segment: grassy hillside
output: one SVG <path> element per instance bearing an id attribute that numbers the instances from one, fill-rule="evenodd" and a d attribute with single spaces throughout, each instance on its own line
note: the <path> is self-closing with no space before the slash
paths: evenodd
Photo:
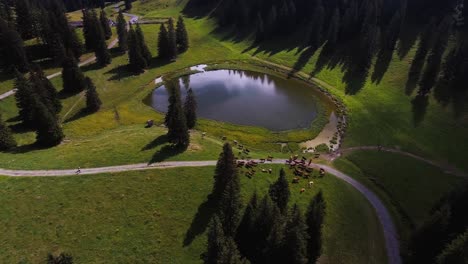
<path id="1" fill-rule="evenodd" d="M 0 227 L 1 236 L 0 263 L 37 263 L 43 260 L 47 252 L 69 251 L 78 263 L 200 263 L 200 254 L 204 252 L 206 240 L 206 226 L 213 209 L 206 199 L 211 190 L 214 168 L 187 168 L 77 177 L 51 178 L 0 178 Z M 312 196 L 322 189 L 327 203 L 327 213 L 324 230 L 324 250 L 323 263 L 386 263 L 386 258 L 380 226 L 372 208 L 356 190 L 338 179 L 328 175 L 322 179 L 318 180 L 314 189 L 299 195 L 299 190 L 305 183 L 292 186 L 292 203 L 297 202 L 304 211 Z M 246 204 L 255 189 L 261 195 L 265 194 L 270 183 L 275 180 L 279 171 L 279 166 L 275 166 L 273 175 L 259 175 L 250 180 L 242 176 L 242 198 Z"/>

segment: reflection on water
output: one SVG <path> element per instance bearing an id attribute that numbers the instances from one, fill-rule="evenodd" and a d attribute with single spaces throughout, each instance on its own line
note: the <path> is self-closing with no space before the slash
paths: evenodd
<path id="1" fill-rule="evenodd" d="M 308 128 L 317 115 L 317 91 L 304 83 L 296 80 L 285 79 L 269 75 L 246 71 L 219 70 L 200 73 L 179 79 L 179 85 L 181 89 L 182 100 L 184 100 L 187 87 L 192 87 L 198 102 L 198 112 L 199 117 L 236 124 L 263 127 L 273 131 L 280 131 L 303 128 Z M 163 85 L 152 93 L 152 107 L 161 112 L 166 112 L 168 105 L 168 94 L 166 89 Z"/>

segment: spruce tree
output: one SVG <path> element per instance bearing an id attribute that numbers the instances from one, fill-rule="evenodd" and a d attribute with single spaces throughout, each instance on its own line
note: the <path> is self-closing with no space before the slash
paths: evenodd
<path id="1" fill-rule="evenodd" d="M 464 233 L 460 235 L 446 246 L 442 253 L 437 257 L 437 264 L 464 264 L 468 263 L 468 228 Z"/>
<path id="2" fill-rule="evenodd" d="M 189 46 L 189 40 L 188 35 L 183 18 L 182 16 L 179 16 L 176 28 L 176 42 L 178 50 L 178 51 L 182 53 L 188 50 Z"/>
<path id="3" fill-rule="evenodd" d="M 150 65 L 152 58 L 151 52 L 149 50 L 146 44 L 146 42 L 144 36 L 144 35 L 139 24 L 137 24 L 135 34 L 136 32 L 137 43 L 138 43 L 141 54 L 145 60 L 147 65 Z"/>
<path id="4" fill-rule="evenodd" d="M 397 41 L 400 34 L 401 26 L 401 16 L 399 12 L 400 11 L 397 11 L 392 18 L 386 32 L 385 37 L 385 44 L 387 49 L 391 51 L 393 51 L 395 47 Z"/>
<path id="5" fill-rule="evenodd" d="M 221 222 L 218 215 L 214 215 L 210 223 L 207 234 L 208 239 L 207 244 L 207 251 L 205 255 L 204 263 L 209 264 L 220 264 L 219 260 L 221 259 L 223 254 L 226 250 L 226 239 Z"/>
<path id="6" fill-rule="evenodd" d="M 119 10 L 119 14 L 117 18 L 117 31 L 119 43 L 119 49 L 123 52 L 127 50 L 128 48 L 128 37 L 127 24 L 122 12 L 122 10 Z"/>
<path id="7" fill-rule="evenodd" d="M 106 40 L 110 39 L 112 35 L 112 31 L 109 23 L 109 19 L 108 19 L 106 14 L 104 10 L 102 8 L 100 15 L 100 22 L 102 26 L 104 32 L 105 38 Z"/>
<path id="8" fill-rule="evenodd" d="M 327 39 L 328 39 L 327 44 L 328 47 L 334 47 L 336 44 L 338 40 L 340 27 L 340 12 L 338 8 L 336 8 L 331 19 L 328 30 L 328 34 Z"/>
<path id="9" fill-rule="evenodd" d="M 240 193 L 240 182 L 239 177 L 236 173 L 230 180 L 227 184 L 224 192 L 219 202 L 219 214 L 222 224 L 225 235 L 231 237 L 235 236 L 236 229 L 240 219 L 241 202 Z"/>
<path id="10" fill-rule="evenodd" d="M 285 228 L 284 247 L 284 253 L 288 258 L 288 263 L 295 264 L 304 264 L 308 263 L 307 252 L 307 242 L 308 236 L 307 232 L 307 227 L 302 214 L 296 203 L 291 212 L 290 218 L 287 223 Z"/>
<path id="11" fill-rule="evenodd" d="M 168 33 L 166 28 L 164 24 L 161 24 L 158 39 L 158 56 L 163 59 L 165 59 L 169 58 L 169 46 Z"/>
<path id="12" fill-rule="evenodd" d="M 107 47 L 105 40 L 104 32 L 101 24 L 98 20 L 96 14 L 93 9 L 91 13 L 92 21 L 94 21 L 93 34 L 92 33 L 94 40 L 95 38 L 95 54 L 97 63 L 102 66 L 105 66 L 111 63 L 111 56 Z"/>
<path id="13" fill-rule="evenodd" d="M 237 229 L 235 239 L 238 245 L 240 251 L 242 255 L 248 259 L 250 259 L 256 254 L 255 249 L 256 246 L 253 239 L 252 239 L 255 235 L 256 230 L 254 225 L 256 220 L 258 207 L 258 200 L 257 193 L 255 192 L 249 202 L 245 210 L 242 218 Z"/>
<path id="14" fill-rule="evenodd" d="M 125 10 L 128 11 L 132 9 L 132 0 L 124 0 L 125 4 Z"/>
<path id="15" fill-rule="evenodd" d="M 322 228 L 324 221 L 326 206 L 323 196 L 322 190 L 311 200 L 306 215 L 307 232 L 308 236 L 307 251 L 307 255 L 310 263 L 315 263 L 319 257 L 321 253 L 322 243 Z"/>
<path id="16" fill-rule="evenodd" d="M 32 8 L 28 0 L 16 0 L 14 1 L 15 5 L 16 23 L 16 27 L 24 40 L 26 40 L 30 39 L 34 36 L 33 27 L 33 18 L 32 11 L 31 13 Z"/>
<path id="17" fill-rule="evenodd" d="M 29 83 L 31 84 L 34 91 L 39 97 L 40 101 L 54 114 L 59 114 L 62 109 L 62 105 L 59 99 L 58 94 L 55 88 L 48 78 L 47 78 L 42 70 L 39 66 L 34 66 L 30 74 L 29 79 Z"/>
<path id="18" fill-rule="evenodd" d="M 61 128 L 59 122 L 57 115 L 49 111 L 45 104 L 44 104 L 36 98 L 34 105 L 35 120 L 37 125 L 36 136 L 36 143 L 43 147 L 50 147 L 58 145 L 62 140 L 64 136 Z"/>
<path id="19" fill-rule="evenodd" d="M 236 244 L 232 237 L 228 236 L 227 236 L 225 240 L 223 249 L 224 249 L 221 254 L 221 258 L 219 259 L 217 263 L 230 264 L 240 264 L 245 263 L 241 260 L 241 256 L 240 254 Z"/>
<path id="20" fill-rule="evenodd" d="M 92 17 L 90 12 L 87 8 L 82 10 L 83 16 L 83 34 L 85 41 L 85 45 L 87 50 L 94 50 L 96 46 L 96 41 L 93 35 L 93 31 L 94 25 L 98 21 L 93 21 L 93 17 Z"/>
<path id="21" fill-rule="evenodd" d="M 322 4 L 321 0 L 318 0 L 316 4 L 315 10 L 313 15 L 313 19 L 311 23 L 310 30 L 310 37 L 309 42 L 311 46 L 312 49 L 317 49 L 321 46 L 323 39 L 323 30 L 325 19 L 325 10 Z"/>
<path id="22" fill-rule="evenodd" d="M 141 46 L 139 45 L 137 36 L 135 31 L 131 26 L 130 28 L 128 40 L 128 45 L 129 51 L 128 49 L 129 65 L 131 70 L 135 73 L 141 73 L 147 66 L 146 60 L 145 59 L 142 54 L 141 50 Z"/>
<path id="23" fill-rule="evenodd" d="M 197 117 L 196 113 L 197 109 L 197 104 L 195 96 L 192 89 L 190 87 L 187 92 L 187 95 L 186 100 L 184 104 L 184 110 L 187 122 L 187 127 L 192 130 L 195 126 L 197 121 Z"/>
<path id="24" fill-rule="evenodd" d="M 12 149 L 17 146 L 17 144 L 14 138 L 10 129 L 3 120 L 1 113 L 0 115 L 0 151 L 7 151 Z"/>
<path id="25" fill-rule="evenodd" d="M 19 110 L 19 116 L 22 121 L 23 125 L 27 127 L 33 127 L 34 114 L 33 109 L 33 100 L 35 96 L 34 90 L 26 78 L 19 71 L 15 71 L 15 82 L 14 87 L 16 91 L 15 95 L 16 101 L 16 105 Z"/>
<path id="26" fill-rule="evenodd" d="M 62 75 L 63 85 L 63 90 L 65 93 L 72 94 L 78 93 L 84 90 L 86 86 L 85 78 L 77 62 L 72 54 L 68 54 L 63 63 Z"/>
<path id="27" fill-rule="evenodd" d="M 254 224 L 254 228 L 255 232 L 251 236 L 252 244 L 256 246 L 252 249 L 254 254 L 249 260 L 253 263 L 265 263 L 268 258 L 267 253 L 268 255 L 267 247 L 268 249 L 268 238 L 270 235 L 276 220 L 274 215 L 280 215 L 277 206 L 273 203 L 268 195 L 265 195 L 262 199 L 258 206 L 256 218 Z"/>
<path id="28" fill-rule="evenodd" d="M 212 192 L 212 196 L 213 200 L 217 201 L 222 196 L 226 189 L 229 182 L 233 181 L 233 179 L 237 177 L 237 171 L 234 154 L 231 145 L 227 143 L 223 145 L 223 150 L 218 159 L 215 171 L 214 179 L 214 183 Z"/>
<path id="29" fill-rule="evenodd" d="M 276 204 L 283 214 L 287 212 L 287 206 L 289 201 L 290 195 L 289 184 L 286 178 L 286 174 L 284 170 L 285 169 L 281 169 L 279 178 L 277 180 L 274 184 L 270 185 L 269 190 L 269 194 L 273 202 L 277 203 Z"/>
<path id="30" fill-rule="evenodd" d="M 57 65 L 61 65 L 64 61 L 66 57 L 66 52 L 65 47 L 61 38 L 59 34 L 57 33 L 50 33 L 52 34 L 49 40 L 50 40 L 49 47 L 54 61 Z"/>
<path id="31" fill-rule="evenodd" d="M 85 81 L 86 85 L 86 107 L 87 111 L 93 113 L 99 111 L 100 107 L 101 107 L 102 103 L 96 90 L 96 88 L 94 84 L 90 78 L 86 77 Z"/>
<path id="32" fill-rule="evenodd" d="M 280 209 L 274 205 L 273 210 L 272 219 L 276 220 L 273 221 L 270 232 L 267 238 L 266 246 L 263 252 L 263 258 L 266 263 L 289 263 L 289 257 L 285 251 L 285 233 L 286 223 L 287 217 L 281 213 Z"/>
<path id="33" fill-rule="evenodd" d="M 28 67 L 28 62 L 25 50 L 24 49 L 23 41 L 18 33 L 13 29 L 9 27 L 6 21 L 0 18 L 0 55 L 4 70 L 9 71 L 16 69 L 22 72 L 27 71 Z"/>
<path id="34" fill-rule="evenodd" d="M 178 85 L 174 85 L 169 88 L 170 95 L 169 100 L 169 108 L 165 120 L 166 125 L 168 128 L 168 133 L 167 135 L 170 143 L 174 144 L 177 147 L 181 147 L 185 148 L 189 146 L 190 140 L 189 132 L 187 126 L 184 112 L 183 111 L 180 95 L 180 91 Z"/>
<path id="35" fill-rule="evenodd" d="M 168 24 L 168 31 L 167 29 L 168 35 L 167 33 L 168 39 L 168 46 L 167 44 L 168 49 L 168 53 L 167 58 L 170 60 L 175 60 L 177 57 L 177 51 L 176 34 L 174 26 L 174 22 L 172 18 L 170 18 Z"/>

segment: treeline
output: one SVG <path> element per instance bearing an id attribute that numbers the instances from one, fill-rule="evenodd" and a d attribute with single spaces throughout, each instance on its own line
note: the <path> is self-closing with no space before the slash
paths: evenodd
<path id="1" fill-rule="evenodd" d="M 216 203 L 217 209 L 211 221 L 208 232 L 208 239 L 207 250 L 203 257 L 206 264 L 223 263 L 287 263 L 296 264 L 315 263 L 321 253 L 322 235 L 322 228 L 325 212 L 325 202 L 321 192 L 312 199 L 305 217 L 296 203 L 290 208 L 288 207 L 290 195 L 289 187 L 284 170 L 281 170 L 278 180 L 270 186 L 269 193 L 259 200 L 257 194 L 253 195 L 242 215 L 242 203 L 240 193 L 240 181 L 235 162 L 235 158 L 230 145 L 226 143 L 216 165 L 213 189 L 210 199 Z"/>
<path id="2" fill-rule="evenodd" d="M 445 105 L 453 103 L 456 116 L 465 110 L 468 91 L 467 85 L 462 85 L 467 81 L 468 71 L 467 59 L 468 9 L 459 0 L 438 1 L 408 0 L 334 0 L 330 1 L 318 0 L 223 0 L 191 0 L 185 10 L 188 14 L 205 6 L 205 14 L 209 14 L 217 19 L 221 27 L 232 29 L 236 32 L 243 32 L 254 37 L 258 46 L 267 41 L 276 41 L 292 36 L 301 36 L 297 43 L 289 43 L 295 47 L 308 47 L 293 67 L 298 71 L 318 49 L 322 48 L 314 74 L 328 64 L 332 66 L 343 65 L 345 73 L 342 81 L 347 82 L 346 93 L 353 94 L 362 88 L 374 64 L 373 82 L 380 82 L 391 62 L 394 51 L 398 48 L 398 55 L 406 54 L 414 43 L 419 43 L 419 48 L 410 68 L 406 94 L 410 95 L 417 89 L 413 103 L 415 125 L 422 121 L 429 101 L 428 96 L 432 91 L 438 101 Z M 410 35 L 402 36 L 403 29 L 409 25 L 417 30 Z"/>
<path id="3" fill-rule="evenodd" d="M 4 0 L 0 0 L 3 1 L 2 7 L 4 11 L 0 20 L 0 51 L 2 55 L 0 61 L 4 70 L 11 71 L 15 68 L 23 72 L 28 71 L 28 59 L 23 44 L 23 40 L 28 40 L 34 38 L 39 38 L 43 44 L 47 53 L 45 57 L 51 57 L 60 66 L 67 52 L 72 53 L 77 59 L 83 54 L 83 48 L 74 29 L 69 25 L 63 5 L 59 0 L 38 1 L 18 0 L 11 2 Z M 27 54 L 33 57 L 38 56 L 38 54 Z"/>
<path id="4" fill-rule="evenodd" d="M 415 231 L 409 243 L 409 247 L 405 255 L 407 263 L 413 264 L 424 263 L 451 264 L 464 264 L 468 262 L 468 186 L 465 186 L 444 197 L 433 210 L 426 222 Z"/>

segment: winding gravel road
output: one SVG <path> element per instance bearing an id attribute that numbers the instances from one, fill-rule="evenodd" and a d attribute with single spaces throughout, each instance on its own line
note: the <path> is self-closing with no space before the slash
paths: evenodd
<path id="1" fill-rule="evenodd" d="M 175 161 L 173 162 L 165 162 L 150 164 L 144 163 L 128 165 L 95 168 L 81 169 L 81 173 L 77 175 L 76 170 L 14 170 L 0 169 L 0 175 L 15 177 L 46 177 L 71 176 L 88 175 L 106 173 L 159 169 L 185 167 L 198 167 L 215 166 L 217 161 Z M 323 168 L 329 173 L 346 182 L 352 186 L 362 194 L 370 203 L 375 210 L 383 230 L 389 264 L 401 264 L 400 251 L 400 247 L 396 228 L 389 212 L 381 201 L 373 192 L 363 185 L 349 176 L 331 167 L 312 163 L 310 167 L 317 168 Z M 267 164 L 284 164 L 286 160 L 273 160 L 273 162 Z"/>

